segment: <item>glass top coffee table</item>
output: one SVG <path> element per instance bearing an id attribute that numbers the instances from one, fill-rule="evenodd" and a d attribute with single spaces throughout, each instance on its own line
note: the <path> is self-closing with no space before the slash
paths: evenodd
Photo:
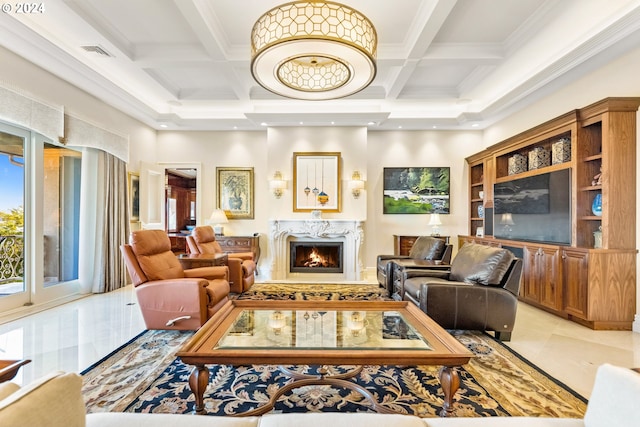
<path id="1" fill-rule="evenodd" d="M 194 366 L 189 381 L 195 400 L 194 413 L 204 414 L 204 395 L 209 379 L 207 364 L 240 365 L 264 364 L 275 365 L 294 379 L 271 397 L 268 403 L 249 412 L 238 414 L 244 416 L 261 415 L 271 410 L 279 397 L 295 388 L 315 384 L 327 384 L 354 390 L 362 394 L 376 412 L 393 412 L 376 402 L 367 390 L 348 380 L 359 373 L 364 365 L 395 365 L 402 366 L 433 365 L 441 366 L 439 377 L 444 393 L 444 404 L 440 415 L 445 416 L 452 411 L 453 398 L 459 386 L 459 378 L 455 368 L 469 362 L 473 354 L 413 304 L 408 302 L 318 301 L 232 300 L 219 310 L 176 354 L 183 362 Z M 318 375 L 299 374 L 287 365 L 319 365 Z M 335 376 L 329 375 L 327 365 L 357 365 L 352 371 Z"/>

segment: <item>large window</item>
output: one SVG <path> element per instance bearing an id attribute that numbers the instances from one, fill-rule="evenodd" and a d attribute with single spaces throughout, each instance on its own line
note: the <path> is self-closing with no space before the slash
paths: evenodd
<path id="1" fill-rule="evenodd" d="M 43 137 L 27 130 L 0 123 L 0 311 L 34 303 L 40 303 L 76 292 L 78 288 L 79 219 L 80 214 L 81 152 L 48 141 Z"/>
<path id="2" fill-rule="evenodd" d="M 24 158 L 24 137 L 6 132 L 0 132 L 0 267 L 0 295 L 10 295 L 25 291 L 24 274 L 24 181 L 25 177 Z"/>

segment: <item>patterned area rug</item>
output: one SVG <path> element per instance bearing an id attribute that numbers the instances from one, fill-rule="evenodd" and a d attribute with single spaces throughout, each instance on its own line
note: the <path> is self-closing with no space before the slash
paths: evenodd
<path id="1" fill-rule="evenodd" d="M 193 332 L 169 331 L 146 331 L 84 372 L 84 394 L 88 412 L 128 412 L 187 413 L 192 411 L 194 399 L 187 383 L 191 367 L 182 363 L 174 354 Z M 555 380 L 485 333 L 466 331 L 450 331 L 456 338 L 477 356 L 460 370 L 461 386 L 455 396 L 454 416 L 532 416 L 582 418 L 586 409 L 586 400 Z M 369 391 L 379 403 L 397 412 L 435 418 L 442 406 L 442 393 L 437 376 L 438 367 L 424 366 L 367 366 L 352 380 Z M 205 397 L 205 408 L 210 415 L 238 414 L 262 405 L 279 389 L 292 380 L 275 366 L 254 365 L 236 367 L 216 365 L 210 367 L 210 381 Z M 359 393 L 329 386 L 309 386 L 297 388 L 280 398 L 273 411 L 284 412 L 338 411 L 343 412 L 370 411 L 369 404 Z M 253 299 L 265 297 L 287 299 L 351 299 L 345 291 L 362 285 L 346 285 L 339 289 L 334 285 L 311 285 L 318 288 L 302 291 L 296 297 L 298 286 L 306 287 L 310 285 L 254 285 L 252 293 L 240 297 Z M 353 294 L 353 298 L 374 298 L 375 287 L 364 285 L 369 288 Z M 317 367 L 297 366 L 298 371 L 313 372 Z M 332 369 L 339 374 L 352 367 L 338 366 Z M 379 298 L 386 298 L 383 292 L 377 292 Z M 283 287 L 290 287 L 288 294 Z"/>
<path id="2" fill-rule="evenodd" d="M 261 283 L 256 283 L 246 292 L 238 296 L 238 299 L 263 300 L 269 299 L 290 300 L 389 300 L 386 290 L 374 284 L 316 284 L 312 283 L 306 284 Z"/>

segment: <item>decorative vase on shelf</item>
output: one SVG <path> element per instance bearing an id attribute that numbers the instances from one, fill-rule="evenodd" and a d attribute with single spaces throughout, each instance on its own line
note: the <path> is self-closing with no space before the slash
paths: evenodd
<path id="1" fill-rule="evenodd" d="M 602 216 L 602 194 L 598 193 L 595 197 L 592 204 L 592 211 L 595 216 Z"/>
<path id="2" fill-rule="evenodd" d="M 479 204 L 477 209 L 478 213 L 478 217 L 480 218 L 484 218 L 484 206 L 481 204 Z"/>

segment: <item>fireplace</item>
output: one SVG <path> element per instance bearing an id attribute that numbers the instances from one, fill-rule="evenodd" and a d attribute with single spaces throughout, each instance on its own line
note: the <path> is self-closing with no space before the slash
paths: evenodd
<path id="1" fill-rule="evenodd" d="M 265 268 L 261 267 L 261 274 L 266 280 L 308 282 L 326 281 L 330 282 L 341 281 L 361 281 L 363 276 L 363 265 L 361 248 L 363 244 L 363 221 L 353 220 L 300 219 L 298 220 L 270 220 L 269 249 L 270 258 Z M 315 268 L 299 272 L 291 272 L 291 242 L 312 242 L 315 246 L 319 243 L 342 244 L 341 263 L 342 263 L 340 272 L 327 273 Z"/>
<path id="2" fill-rule="evenodd" d="M 289 271 L 293 273 L 343 273 L 343 242 L 324 242 L 296 240 L 290 242 L 290 267 Z"/>

